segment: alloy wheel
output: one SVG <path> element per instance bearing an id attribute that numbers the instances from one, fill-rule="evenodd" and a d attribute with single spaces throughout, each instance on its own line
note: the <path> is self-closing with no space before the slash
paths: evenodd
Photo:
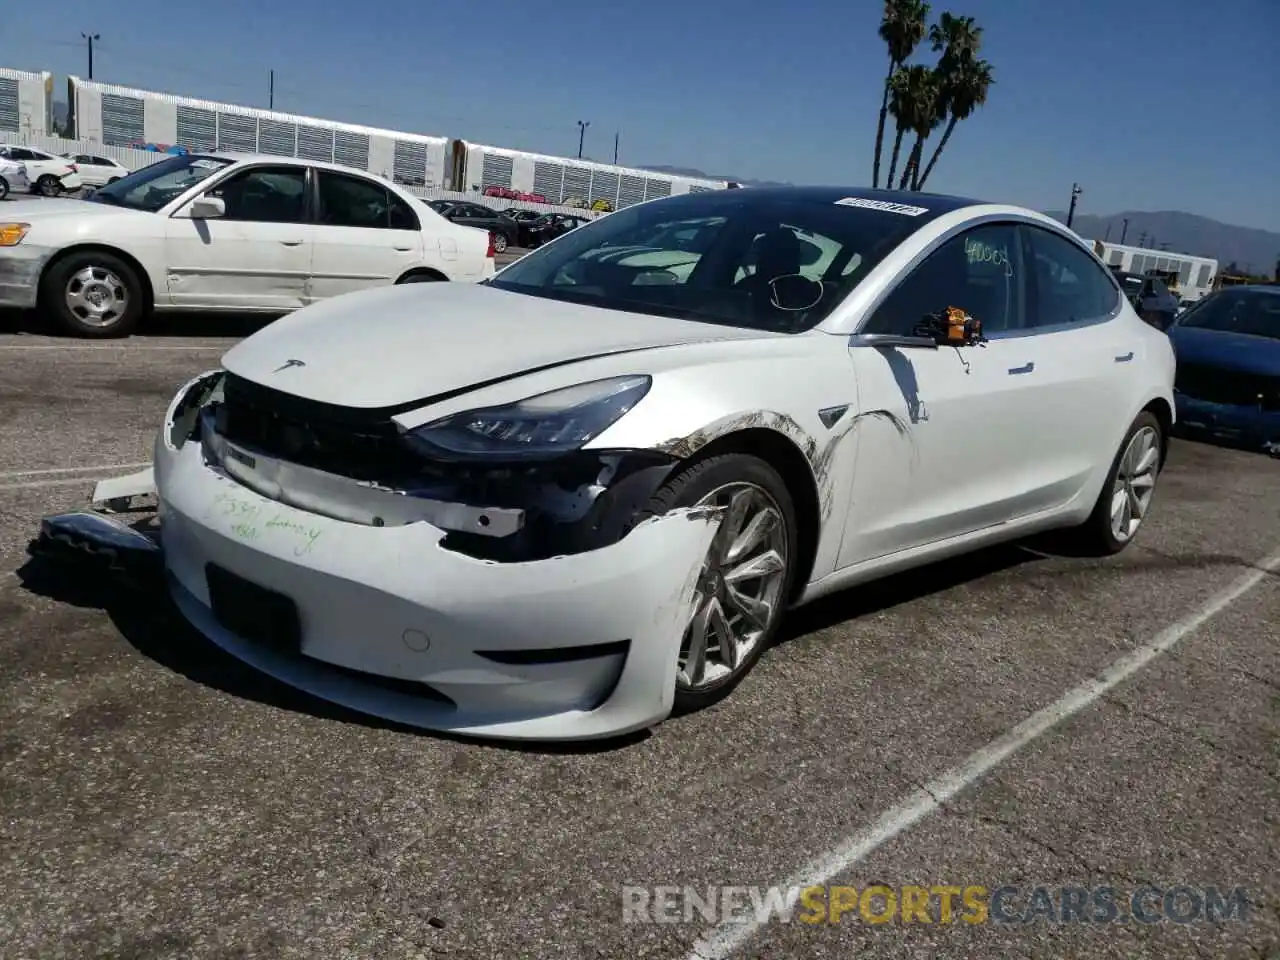
<path id="1" fill-rule="evenodd" d="M 769 492 L 753 483 L 739 482 L 724 485 L 708 494 L 698 504 L 725 507 L 722 520 L 699 575 L 693 607 L 694 613 L 685 635 L 678 658 L 677 688 L 687 691 L 700 691 L 720 685 L 734 675 L 763 641 L 780 612 L 788 562 L 787 533 L 781 510 Z"/>
<path id="2" fill-rule="evenodd" d="M 129 301 L 129 292 L 119 277 L 110 270 L 97 266 L 85 266 L 69 277 L 63 296 L 68 310 L 82 322 L 90 326 L 105 327 L 117 323 L 125 314 Z"/>
<path id="3" fill-rule="evenodd" d="M 1110 511 L 1111 533 L 1117 542 L 1125 543 L 1135 535 L 1148 510 L 1154 491 L 1159 463 L 1159 435 L 1151 426 L 1144 426 L 1131 437 L 1119 462 L 1113 489 Z"/>

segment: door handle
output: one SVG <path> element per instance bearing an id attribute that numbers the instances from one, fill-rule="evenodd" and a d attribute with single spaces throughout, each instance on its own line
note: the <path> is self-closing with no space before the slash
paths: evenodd
<path id="1" fill-rule="evenodd" d="M 397 246 L 393 248 L 399 252 L 411 252 L 413 248 L 408 246 Z"/>
<path id="2" fill-rule="evenodd" d="M 299 246 L 304 242 L 301 240 L 281 240 L 280 243 L 285 246 L 291 247 L 295 247 Z"/>
<path id="3" fill-rule="evenodd" d="M 1034 362 L 1029 362 L 1020 367 L 1009 368 L 1007 372 L 1011 375 L 1024 374 L 1032 372 L 1034 369 Z"/>
<path id="4" fill-rule="evenodd" d="M 1115 362 L 1120 363 L 1130 362 L 1134 357 L 1134 352 L 1130 351 L 1129 353 L 1115 357 Z"/>

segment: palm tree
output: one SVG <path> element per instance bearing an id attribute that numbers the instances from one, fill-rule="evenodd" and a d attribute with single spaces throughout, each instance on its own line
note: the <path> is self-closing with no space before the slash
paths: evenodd
<path id="1" fill-rule="evenodd" d="M 885 188 L 892 189 L 901 143 L 908 130 L 918 132 L 923 127 L 926 131 L 932 127 L 935 112 L 936 86 L 932 69 L 922 65 L 915 65 L 899 70 L 892 80 L 890 109 L 897 126 L 891 163 Z M 908 159 L 898 189 L 905 189 L 910 163 Z"/>
<path id="2" fill-rule="evenodd" d="M 943 135 L 918 182 L 916 189 L 922 189 L 959 121 L 967 119 L 986 101 L 990 86 L 994 83 L 991 63 L 970 56 L 962 59 L 945 81 L 945 93 L 947 124 Z"/>
<path id="3" fill-rule="evenodd" d="M 907 68 L 910 75 L 908 80 L 909 96 L 907 127 L 917 136 L 898 184 L 899 191 L 905 189 L 918 168 L 924 142 L 941 121 L 938 111 L 940 84 L 938 71 L 924 66 Z"/>
<path id="4" fill-rule="evenodd" d="M 909 125 L 911 93 L 908 70 L 899 70 L 891 77 L 889 85 L 890 95 L 888 110 L 894 119 L 896 130 L 886 186 L 891 189 L 898 162 L 901 143 Z"/>
<path id="5" fill-rule="evenodd" d="M 911 56 L 925 36 L 930 4 L 921 0 L 886 0 L 879 33 L 889 50 L 889 69 L 885 79 L 876 138 L 873 174 L 873 188 L 878 188 L 884 135 L 893 79 L 907 59 Z"/>

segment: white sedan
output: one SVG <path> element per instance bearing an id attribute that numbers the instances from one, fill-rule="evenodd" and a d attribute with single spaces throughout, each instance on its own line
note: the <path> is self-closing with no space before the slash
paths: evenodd
<path id="1" fill-rule="evenodd" d="M 17 161 L 13 161 L 0 157 L 0 200 L 5 200 L 14 192 L 27 192 L 30 188 L 30 183 L 27 177 L 25 165 Z"/>
<path id="2" fill-rule="evenodd" d="M 130 169 L 112 158 L 94 154 L 84 154 L 64 153 L 63 157 L 74 164 L 85 186 L 98 187 L 122 179 L 130 174 Z"/>
<path id="3" fill-rule="evenodd" d="M 1125 549 L 1148 514 L 1173 420 L 1174 359 L 1168 338 L 1137 318 L 1106 266 L 1056 221 L 1025 209 L 928 195 L 808 187 L 698 193 L 636 205 L 568 233 L 482 283 L 371 291 L 302 310 L 234 346 L 221 366 L 178 391 L 156 443 L 153 476 L 160 503 L 160 551 L 176 606 L 212 641 L 261 670 L 337 703 L 410 724 L 486 737 L 580 739 L 621 734 L 715 702 L 739 683 L 766 649 L 786 609 L 904 568 L 1040 531 L 1067 527 L 1081 545 L 1104 555 Z M 646 246 L 665 235 L 671 250 Z"/>
<path id="4" fill-rule="evenodd" d="M 0 212 L 0 307 L 41 308 L 65 331 L 85 338 L 125 335 L 153 310 L 283 313 L 342 294 L 389 285 L 430 281 L 480 281 L 495 274 L 492 238 L 484 231 L 450 224 L 406 190 L 379 177 L 337 165 L 289 158 L 217 153 L 169 157 L 103 187 L 84 200 L 47 200 L 8 204 Z"/>
<path id="5" fill-rule="evenodd" d="M 74 163 L 65 158 L 30 147 L 17 145 L 0 145 L 0 159 L 23 163 L 31 192 L 54 198 L 64 192 L 77 191 L 83 186 L 83 181 Z"/>

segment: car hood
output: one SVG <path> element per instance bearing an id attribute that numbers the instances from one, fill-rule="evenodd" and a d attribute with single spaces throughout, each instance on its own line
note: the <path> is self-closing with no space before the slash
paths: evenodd
<path id="1" fill-rule="evenodd" d="M 390 286 L 337 297 L 297 311 L 239 343 L 223 356 L 223 366 L 231 373 L 273 389 L 320 402 L 367 409 L 405 406 L 493 383 L 522 374 L 610 354 L 707 341 L 786 337 L 782 334 L 570 304 L 463 282 Z"/>
<path id="2" fill-rule="evenodd" d="M 1174 327 L 1168 332 L 1179 362 L 1200 363 L 1247 372 L 1269 374 L 1280 374 L 1280 339 L 1191 327 Z"/>
<path id="3" fill-rule="evenodd" d="M 44 222 L 75 217 L 82 218 L 151 217 L 155 215 L 138 210 L 78 199 L 64 198 L 25 200 L 4 204 L 0 211 L 5 220 L 14 220 L 30 223 L 34 226 Z"/>

